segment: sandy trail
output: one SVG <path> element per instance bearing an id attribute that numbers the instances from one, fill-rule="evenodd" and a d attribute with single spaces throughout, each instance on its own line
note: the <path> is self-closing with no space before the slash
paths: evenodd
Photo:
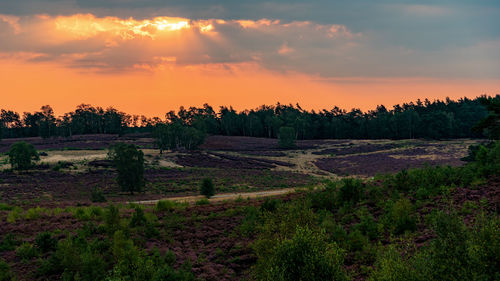
<path id="1" fill-rule="evenodd" d="M 272 196 L 281 195 L 289 193 L 295 192 L 295 188 L 287 188 L 283 189 L 269 190 L 264 191 L 248 192 L 224 193 L 215 195 L 208 200 L 211 202 L 217 202 L 225 200 L 234 200 L 238 198 L 256 198 Z M 149 205 L 153 205 L 161 200 L 168 200 L 178 202 L 185 202 L 192 203 L 204 198 L 206 198 L 200 194 L 195 196 L 171 197 L 154 200 L 150 200 L 127 202 L 130 203 Z"/>

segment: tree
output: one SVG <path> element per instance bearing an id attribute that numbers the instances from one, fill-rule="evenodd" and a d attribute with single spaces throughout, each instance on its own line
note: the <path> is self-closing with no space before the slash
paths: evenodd
<path id="1" fill-rule="evenodd" d="M 8 154 L 9 156 L 9 161 L 13 169 L 20 170 L 25 170 L 30 168 L 34 164 L 31 162 L 39 160 L 39 156 L 36 150 L 33 145 L 25 142 L 17 142 L 12 145 Z"/>
<path id="2" fill-rule="evenodd" d="M 215 188 L 213 182 L 210 178 L 206 178 L 202 181 L 200 189 L 200 193 L 208 198 L 212 197 L 215 193 Z"/>
<path id="3" fill-rule="evenodd" d="M 494 98 L 486 98 L 484 97 L 479 100 L 488 109 L 489 115 L 478 123 L 473 129 L 478 130 L 485 130 L 490 138 L 496 140 L 500 139 L 500 95 L 498 95 Z"/>
<path id="4" fill-rule="evenodd" d="M 296 138 L 295 129 L 291 127 L 281 127 L 279 131 L 279 145 L 281 148 L 288 149 L 295 148 L 296 146 Z"/>
<path id="5" fill-rule="evenodd" d="M 156 125 L 153 135 L 155 139 L 156 144 L 160 150 L 160 154 L 167 149 L 177 149 L 182 148 L 190 150 L 195 149 L 204 142 L 205 138 L 205 134 L 204 132 L 193 127 L 189 127 L 184 125 L 179 121 L 175 121 L 169 124 L 160 123 Z"/>
<path id="6" fill-rule="evenodd" d="M 145 184 L 144 177 L 144 155 L 142 151 L 137 149 L 137 148 L 134 144 L 118 143 L 111 147 L 108 154 L 114 163 L 118 172 L 117 182 L 121 189 L 132 194 L 136 191 L 141 192 Z"/>

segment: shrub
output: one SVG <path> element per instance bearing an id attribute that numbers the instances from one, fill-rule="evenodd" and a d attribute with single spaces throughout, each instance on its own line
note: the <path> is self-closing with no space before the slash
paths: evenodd
<path id="1" fill-rule="evenodd" d="M 208 198 L 212 197 L 215 193 L 215 188 L 212 179 L 208 178 L 204 178 L 206 179 L 203 179 L 200 187 L 200 193 Z"/>
<path id="2" fill-rule="evenodd" d="M 206 205 L 210 204 L 210 201 L 206 198 L 202 198 L 204 199 L 197 200 L 195 203 L 195 205 L 199 206 L 200 205 Z"/>
<path id="3" fill-rule="evenodd" d="M 13 275 L 8 264 L 2 259 L 0 259 L 0 281 L 8 281 L 15 280 Z"/>
<path id="4" fill-rule="evenodd" d="M 468 255 L 467 242 L 469 235 L 461 218 L 454 214 L 447 214 L 439 211 L 434 218 L 433 223 L 433 228 L 437 236 L 437 238 L 431 242 L 431 252 L 430 257 L 432 261 L 431 269 L 435 278 L 439 280 L 472 280 L 470 273 L 470 269 Z"/>
<path id="5" fill-rule="evenodd" d="M 129 192 L 132 194 L 135 192 L 141 192 L 145 184 L 144 179 L 144 155 L 142 151 L 137 149 L 137 147 L 133 144 L 118 143 L 113 146 L 111 146 L 108 155 L 113 161 L 118 172 L 117 182 L 123 191 Z"/>
<path id="6" fill-rule="evenodd" d="M 10 251 L 14 250 L 17 243 L 16 239 L 13 234 L 10 233 L 5 236 L 0 244 L 0 252 Z"/>
<path id="7" fill-rule="evenodd" d="M 374 218 L 367 210 L 366 212 L 362 212 L 360 216 L 360 223 L 355 226 L 358 229 L 371 240 L 376 240 L 379 236 L 378 224 L 375 222 Z"/>
<path id="8" fill-rule="evenodd" d="M 355 204 L 361 199 L 361 195 L 363 186 L 363 182 L 361 180 L 357 179 L 349 178 L 347 178 L 342 180 L 342 185 L 339 190 L 337 198 L 339 205 L 350 204 Z"/>
<path id="9" fill-rule="evenodd" d="M 172 201 L 168 200 L 159 200 L 155 206 L 154 210 L 157 212 L 163 212 L 173 210 L 176 204 L 176 203 Z"/>
<path id="10" fill-rule="evenodd" d="M 135 212 L 132 216 L 130 221 L 130 225 L 131 227 L 144 226 L 147 224 L 147 221 L 144 215 L 144 212 L 142 208 L 138 207 L 135 208 Z"/>
<path id="11" fill-rule="evenodd" d="M 30 243 L 27 242 L 23 242 L 16 250 L 16 255 L 22 259 L 23 261 L 30 260 L 33 258 L 38 256 L 38 254 L 35 247 Z"/>
<path id="12" fill-rule="evenodd" d="M 367 237 L 363 235 L 361 231 L 357 229 L 352 231 L 351 231 L 348 236 L 348 246 L 349 250 L 354 251 L 358 251 L 362 250 L 365 246 L 369 244 L 369 241 Z"/>
<path id="13" fill-rule="evenodd" d="M 413 206 L 407 198 L 403 198 L 395 202 L 390 211 L 391 228 L 394 234 L 398 235 L 403 233 L 406 231 L 414 231 L 416 228 L 416 219 L 414 214 L 415 212 Z"/>
<path id="14" fill-rule="evenodd" d="M 257 252 L 258 259 L 256 267 L 254 272 L 258 280 L 274 280 L 278 281 L 283 280 L 347 280 L 347 277 L 342 268 L 343 262 L 343 251 L 334 244 L 327 244 L 323 233 L 317 233 L 308 228 L 297 227 L 295 233 L 291 239 L 284 239 L 278 242 L 275 246 L 269 253 Z"/>
<path id="15" fill-rule="evenodd" d="M 279 138 L 278 143 L 280 147 L 280 148 L 287 149 L 291 149 L 296 147 L 296 133 L 294 128 L 290 127 L 281 127 L 279 130 Z"/>
<path id="16" fill-rule="evenodd" d="M 119 208 L 112 204 L 110 204 L 106 209 L 104 213 L 104 223 L 108 233 L 112 234 L 113 233 L 120 228 L 120 213 Z"/>
<path id="17" fill-rule="evenodd" d="M 15 142 L 11 147 L 8 153 L 9 157 L 9 161 L 13 169 L 20 170 L 25 170 L 31 168 L 33 164 L 33 161 L 39 160 L 39 156 L 36 150 L 33 145 L 25 142 Z"/>
<path id="18" fill-rule="evenodd" d="M 316 191 L 312 191 L 308 193 L 308 198 L 311 203 L 311 207 L 315 209 L 324 209 L 332 212 L 336 210 L 337 187 L 337 182 L 329 182 L 326 186 L 324 190 Z"/>
<path id="19" fill-rule="evenodd" d="M 43 232 L 43 233 L 38 234 L 35 240 L 35 244 L 37 247 L 41 252 L 41 253 L 45 253 L 56 249 L 57 241 L 56 239 L 52 237 L 51 233 L 47 232 Z"/>
<path id="20" fill-rule="evenodd" d="M 413 281 L 420 280 L 416 278 L 416 273 L 412 269 L 409 261 L 404 260 L 402 256 L 399 252 L 394 246 L 390 245 L 390 246 L 379 254 L 375 263 L 374 267 L 375 269 L 370 276 L 368 280 L 373 281 Z"/>
<path id="21" fill-rule="evenodd" d="M 94 188 L 91 193 L 91 201 L 95 203 L 102 202 L 106 202 L 107 200 L 104 195 L 101 189 L 95 188 Z"/>
<path id="22" fill-rule="evenodd" d="M 261 210 L 264 211 L 272 212 L 276 211 L 281 201 L 277 199 L 273 199 L 266 197 L 260 207 Z"/>

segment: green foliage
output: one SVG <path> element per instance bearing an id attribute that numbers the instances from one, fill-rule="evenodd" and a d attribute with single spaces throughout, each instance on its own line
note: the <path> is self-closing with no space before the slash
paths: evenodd
<path id="1" fill-rule="evenodd" d="M 311 192 L 308 193 L 308 199 L 311 203 L 311 207 L 318 209 L 322 209 L 327 210 L 333 212 L 337 207 L 336 203 L 337 197 L 337 182 L 329 182 L 325 187 L 325 189 L 323 190 Z"/>
<path id="2" fill-rule="evenodd" d="M 24 261 L 30 260 L 33 258 L 38 256 L 38 254 L 37 250 L 31 243 L 25 242 L 24 241 L 16 250 L 16 255 L 19 257 Z"/>
<path id="3" fill-rule="evenodd" d="M 350 204 L 356 204 L 361 198 L 364 185 L 362 181 L 358 179 L 348 178 L 344 178 L 346 179 L 342 179 L 342 184 L 338 192 L 337 201 L 339 205 Z"/>
<path id="4" fill-rule="evenodd" d="M 404 259 L 401 254 L 395 246 L 391 245 L 388 248 L 381 252 L 378 257 L 375 264 L 375 269 L 370 276 L 369 281 L 408 281 L 427 280 L 425 279 L 419 279 L 417 274 L 410 264 L 410 261 Z"/>
<path id="5" fill-rule="evenodd" d="M 9 157 L 9 161 L 13 169 L 20 170 L 27 170 L 33 166 L 33 161 L 39 160 L 39 156 L 36 150 L 32 144 L 24 142 L 15 142 L 11 147 L 8 153 Z"/>
<path id="6" fill-rule="evenodd" d="M 16 239 L 14 235 L 10 233 L 9 233 L 6 235 L 5 236 L 0 244 L 0 252 L 10 251 L 14 250 L 17 244 L 18 244 Z"/>
<path id="7" fill-rule="evenodd" d="M 415 209 L 411 203 L 407 198 L 402 198 L 397 201 L 393 204 L 388 204 L 387 212 L 387 216 L 386 227 L 391 230 L 394 234 L 398 235 L 403 233 L 406 231 L 415 231 L 416 227 Z"/>
<path id="8" fill-rule="evenodd" d="M 281 200 L 277 199 L 273 199 L 266 197 L 260 207 L 261 210 L 264 211 L 272 212 L 276 211 L 278 207 L 281 202 Z"/>
<path id="9" fill-rule="evenodd" d="M 144 179 L 144 155 L 142 151 L 137 149 L 136 145 L 123 143 L 118 143 L 111 147 L 109 152 L 109 156 L 113 161 L 118 172 L 117 181 L 123 192 L 124 191 L 130 192 L 132 194 L 135 192 L 141 192 L 145 184 Z"/>
<path id="10" fill-rule="evenodd" d="M 203 198 L 201 199 L 196 201 L 195 204 L 196 205 L 198 206 L 203 205 L 209 205 L 210 203 L 210 202 L 207 198 Z"/>
<path id="11" fill-rule="evenodd" d="M 324 233 L 314 231 L 308 228 L 297 227 L 296 231 L 292 238 L 288 239 L 278 240 L 273 248 L 268 252 L 261 252 L 257 251 L 258 260 L 254 272 L 257 280 L 312 280 L 347 280 L 347 277 L 342 268 L 343 260 L 343 251 L 335 245 L 326 243 Z"/>
<path id="12" fill-rule="evenodd" d="M 104 195 L 104 194 L 101 189 L 95 188 L 94 188 L 91 193 L 91 201 L 95 203 L 99 203 L 106 202 L 107 200 Z"/>
<path id="13" fill-rule="evenodd" d="M 108 233 L 113 233 L 120 228 L 120 212 L 118 207 L 112 204 L 109 204 L 104 213 L 104 221 L 105 227 Z"/>
<path id="14" fill-rule="evenodd" d="M 206 179 L 203 179 L 200 187 L 200 194 L 205 196 L 208 198 L 212 197 L 215 193 L 215 187 L 213 183 L 212 179 L 208 178 L 204 178 Z"/>
<path id="15" fill-rule="evenodd" d="M 53 238 L 51 233 L 47 232 L 43 232 L 38 234 L 35 240 L 35 244 L 37 248 L 42 252 L 40 253 L 45 253 L 56 249 L 57 241 L 55 238 Z"/>
<path id="16" fill-rule="evenodd" d="M 160 148 L 160 154 L 163 150 L 170 149 L 178 149 L 182 148 L 190 150 L 196 149 L 199 145 L 203 144 L 206 136 L 205 132 L 196 128 L 187 126 L 179 122 L 173 122 L 169 124 L 161 123 L 157 124 L 153 132 L 153 137 L 154 135 L 156 145 Z"/>
<path id="17" fill-rule="evenodd" d="M 159 200 L 155 206 L 154 210 L 157 212 L 163 212 L 173 210 L 176 205 L 177 204 L 173 201 L 167 200 Z"/>
<path id="18" fill-rule="evenodd" d="M 14 277 L 13 273 L 11 271 L 9 266 L 4 260 L 0 258 L 0 281 L 8 281 L 15 280 Z"/>
<path id="19" fill-rule="evenodd" d="M 378 224 L 375 222 L 374 217 L 367 211 L 365 210 L 361 212 L 360 217 L 360 223 L 355 226 L 355 228 L 359 230 L 371 240 L 375 240 L 375 239 L 379 238 L 379 231 Z"/>
<path id="20" fill-rule="evenodd" d="M 278 143 L 280 148 L 287 149 L 291 149 L 296 147 L 296 133 L 294 128 L 284 126 L 286 127 L 281 127 L 279 130 L 279 138 Z"/>

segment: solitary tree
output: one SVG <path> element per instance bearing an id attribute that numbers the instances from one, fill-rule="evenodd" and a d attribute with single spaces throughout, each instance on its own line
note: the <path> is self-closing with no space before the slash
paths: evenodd
<path id="1" fill-rule="evenodd" d="M 36 150 L 33 145 L 25 142 L 17 142 L 12 145 L 8 154 L 9 156 L 9 161 L 13 169 L 20 170 L 24 170 L 28 169 L 32 166 L 32 162 L 39 160 L 39 156 Z"/>
<path id="2" fill-rule="evenodd" d="M 279 131 L 279 145 L 281 148 L 288 149 L 295 148 L 296 146 L 296 136 L 294 128 L 290 127 L 281 127 Z"/>
<path id="3" fill-rule="evenodd" d="M 203 179 L 200 189 L 200 193 L 208 198 L 212 197 L 215 193 L 215 188 L 213 182 L 210 178 L 207 178 Z"/>
<path id="4" fill-rule="evenodd" d="M 111 147 L 108 155 L 114 163 L 118 172 L 117 182 L 123 191 L 134 193 L 134 191 L 141 192 L 144 186 L 144 155 L 142 151 L 137 149 L 137 148 L 134 144 L 118 143 Z"/>

